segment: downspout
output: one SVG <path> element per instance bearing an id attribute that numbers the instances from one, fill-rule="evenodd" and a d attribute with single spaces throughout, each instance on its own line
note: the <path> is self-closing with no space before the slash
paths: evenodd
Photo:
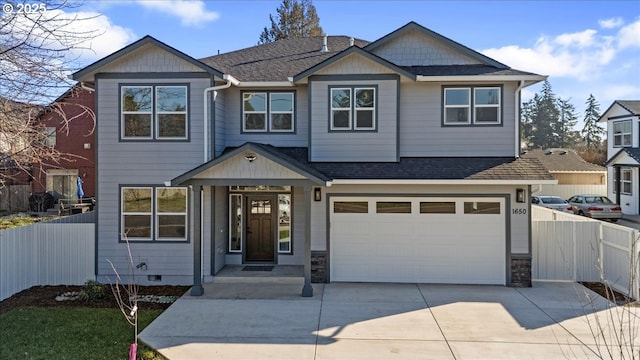
<path id="1" fill-rule="evenodd" d="M 205 88 L 203 92 L 203 129 L 204 139 L 203 143 L 204 149 L 204 160 L 205 164 L 209 159 L 208 154 L 208 115 L 208 102 L 207 96 L 209 92 L 214 91 L 214 103 L 217 95 L 216 91 L 228 88 L 232 85 L 237 85 L 240 83 L 230 75 L 224 74 L 223 79 L 227 82 L 221 85 Z"/>
<path id="2" fill-rule="evenodd" d="M 520 137 L 520 126 L 521 118 L 520 120 L 521 113 L 520 94 L 521 90 L 525 87 L 525 81 L 521 80 L 518 87 L 516 89 L 515 93 L 516 117 L 516 121 L 514 125 L 515 128 L 514 133 L 515 131 L 514 144 L 515 156 L 517 159 L 520 155 L 521 140 Z"/>

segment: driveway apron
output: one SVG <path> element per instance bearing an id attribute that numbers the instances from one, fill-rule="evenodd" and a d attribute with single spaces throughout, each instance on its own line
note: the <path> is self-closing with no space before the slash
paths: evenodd
<path id="1" fill-rule="evenodd" d="M 558 282 L 534 282 L 533 288 L 513 288 L 498 286 L 464 285 L 336 283 L 328 284 L 314 284 L 314 297 L 301 298 L 299 284 L 230 284 L 220 283 L 206 284 L 204 297 L 192 297 L 187 293 L 140 333 L 140 339 L 170 359 L 294 359 L 298 360 L 359 359 L 545 359 L 595 359 L 612 349 L 613 341 L 600 339 L 593 333 L 595 323 L 602 323 L 613 314 L 626 314 L 630 331 L 633 335 L 622 348 L 630 348 L 638 356 L 640 325 L 638 308 L 626 308 L 625 312 L 578 284 Z M 615 331 L 617 326 L 612 326 L 604 332 Z"/>

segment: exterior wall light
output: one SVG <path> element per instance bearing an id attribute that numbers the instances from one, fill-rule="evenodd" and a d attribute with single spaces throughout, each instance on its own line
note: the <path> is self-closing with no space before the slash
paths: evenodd
<path id="1" fill-rule="evenodd" d="M 254 154 L 248 154 L 245 156 L 245 160 L 249 161 L 250 163 L 254 161 L 255 159 L 256 161 L 257 156 Z"/>
<path id="2" fill-rule="evenodd" d="M 516 190 L 516 202 L 519 203 L 524 203 L 526 202 L 526 198 L 525 197 L 526 193 L 525 189 L 519 188 L 517 189 Z"/>
<path id="3" fill-rule="evenodd" d="M 321 189 L 319 187 L 315 187 L 317 188 L 314 188 L 314 200 L 317 201 L 321 201 Z"/>

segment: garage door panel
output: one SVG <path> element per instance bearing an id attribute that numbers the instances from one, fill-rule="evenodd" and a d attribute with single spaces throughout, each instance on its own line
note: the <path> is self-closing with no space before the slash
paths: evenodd
<path id="1" fill-rule="evenodd" d="M 505 284 L 506 251 L 504 199 L 454 199 L 457 210 L 455 214 L 421 214 L 418 210 L 421 199 L 409 199 L 404 200 L 413 202 L 411 214 L 375 213 L 377 199 L 369 199 L 369 213 L 353 214 L 331 214 L 330 260 L 332 281 L 403 282 L 462 283 L 475 284 Z M 500 202 L 500 214 L 464 214 L 462 204 L 466 201 Z"/>

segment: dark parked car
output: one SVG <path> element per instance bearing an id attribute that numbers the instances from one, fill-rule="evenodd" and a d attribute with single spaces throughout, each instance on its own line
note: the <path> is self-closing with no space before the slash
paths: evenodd
<path id="1" fill-rule="evenodd" d="M 556 196 L 540 195 L 533 195 L 531 199 L 532 204 L 555 210 L 569 213 L 573 213 L 573 209 L 571 205 L 565 200 L 560 197 Z"/>
<path id="2" fill-rule="evenodd" d="M 567 201 L 572 205 L 574 213 L 596 219 L 607 219 L 613 222 L 615 222 L 622 217 L 621 207 L 613 202 L 605 196 L 599 195 L 575 195 Z"/>

